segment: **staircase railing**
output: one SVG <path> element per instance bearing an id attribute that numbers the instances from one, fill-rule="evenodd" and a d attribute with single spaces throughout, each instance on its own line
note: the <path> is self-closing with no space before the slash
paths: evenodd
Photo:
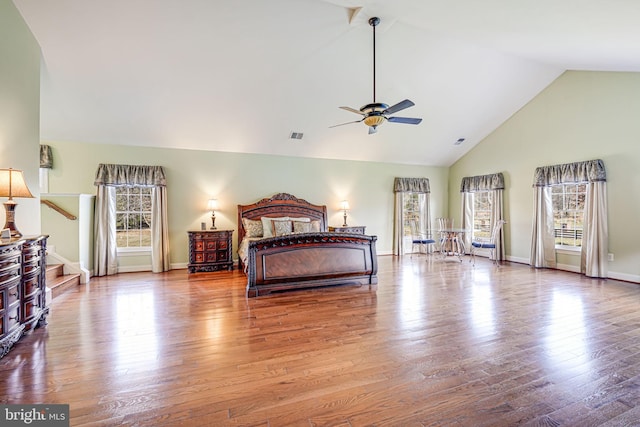
<path id="1" fill-rule="evenodd" d="M 77 218 L 76 216 L 70 213 L 53 202 L 49 200 L 41 199 L 40 202 L 45 205 L 61 214 L 70 220 L 76 220 Z"/>

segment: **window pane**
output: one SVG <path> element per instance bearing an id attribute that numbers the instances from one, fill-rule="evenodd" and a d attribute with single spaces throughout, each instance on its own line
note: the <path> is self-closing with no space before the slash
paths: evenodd
<path id="1" fill-rule="evenodd" d="M 149 229 L 141 229 L 139 235 L 139 246 L 144 247 L 150 247 L 151 245 L 151 230 Z"/>
<path id="2" fill-rule="evenodd" d="M 142 215 L 139 213 L 131 212 L 128 217 L 128 229 L 131 230 L 136 230 L 140 228 L 141 219 Z"/>
<path id="3" fill-rule="evenodd" d="M 118 211 L 122 211 L 127 210 L 127 204 L 128 198 L 125 192 L 123 195 L 121 192 L 116 191 L 116 210 Z"/>
<path id="4" fill-rule="evenodd" d="M 140 211 L 141 207 L 140 195 L 131 194 L 128 200 L 129 203 L 128 210 L 133 211 Z"/>
<path id="5" fill-rule="evenodd" d="M 150 229 L 151 225 L 151 213 L 143 213 L 142 218 L 141 228 L 144 229 Z"/>

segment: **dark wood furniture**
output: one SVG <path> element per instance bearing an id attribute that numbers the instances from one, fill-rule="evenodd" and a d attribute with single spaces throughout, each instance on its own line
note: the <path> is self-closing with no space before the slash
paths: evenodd
<path id="1" fill-rule="evenodd" d="M 329 225 L 328 230 L 331 232 L 351 233 L 354 234 L 365 234 L 365 230 L 366 226 L 338 226 L 334 227 Z"/>
<path id="2" fill-rule="evenodd" d="M 242 218 L 258 220 L 262 217 L 302 217 L 317 221 L 320 225 L 320 232 L 293 234 L 268 238 L 250 242 L 248 247 L 247 270 L 247 296 L 254 297 L 277 291 L 333 285 L 377 285 L 377 275 L 376 236 L 369 236 L 327 232 L 327 206 L 312 204 L 287 193 L 281 193 L 248 205 L 238 205 L 239 243 L 245 235 Z"/>
<path id="3" fill-rule="evenodd" d="M 205 272 L 212 272 L 225 269 L 228 270 L 233 270 L 232 249 L 232 240 L 233 230 L 207 230 L 203 231 L 189 231 L 189 258 L 188 273 Z"/>
<path id="4" fill-rule="evenodd" d="M 14 238 L 0 242 L 0 357 L 6 355 L 14 344 L 26 333 L 40 325 L 45 325 L 49 309 L 46 305 L 46 246 L 47 236 L 36 236 L 38 237 Z"/>

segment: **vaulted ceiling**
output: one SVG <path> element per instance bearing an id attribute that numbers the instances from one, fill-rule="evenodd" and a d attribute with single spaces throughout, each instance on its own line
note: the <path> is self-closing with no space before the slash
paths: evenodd
<path id="1" fill-rule="evenodd" d="M 43 60 L 41 96 L 41 138 L 45 140 L 119 144 L 449 166 L 505 121 L 566 70 L 640 71 L 640 3 L 636 0 L 391 0 L 59 0 L 53 1 L 13 0 L 41 47 Z M 394 115 L 424 118 L 420 125 L 385 123 L 371 136 L 362 122 L 333 128 L 329 126 L 361 118 L 339 106 L 358 108 L 372 101 L 372 29 L 367 22 L 372 15 L 382 18 L 376 30 L 376 101 L 393 104 L 408 97 L 416 105 Z M 303 132 L 303 139 L 290 139 L 291 132 Z M 461 145 L 453 145 L 460 138 L 466 139 Z"/>

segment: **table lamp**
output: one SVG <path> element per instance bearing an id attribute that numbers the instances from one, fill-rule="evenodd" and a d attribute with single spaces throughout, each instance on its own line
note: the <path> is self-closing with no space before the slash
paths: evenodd
<path id="1" fill-rule="evenodd" d="M 343 210 L 343 215 L 344 221 L 343 226 L 346 227 L 347 225 L 347 212 L 349 209 L 349 204 L 347 200 L 343 200 L 340 205 L 342 210 Z"/>
<path id="2" fill-rule="evenodd" d="M 212 227 L 209 229 L 213 230 L 216 230 L 215 221 L 215 210 L 218 209 L 218 203 L 217 199 L 211 199 L 209 200 L 208 201 L 208 209 L 211 210 Z"/>
<path id="3" fill-rule="evenodd" d="M 14 197 L 29 198 L 33 198 L 34 197 L 26 185 L 22 171 L 9 168 L 10 169 L 0 169 L 0 197 L 8 197 L 8 201 L 4 203 L 6 214 L 6 220 L 4 228 L 9 228 L 12 237 L 21 237 L 22 235 L 17 228 L 15 224 L 15 211 L 17 204 L 13 199 Z"/>

